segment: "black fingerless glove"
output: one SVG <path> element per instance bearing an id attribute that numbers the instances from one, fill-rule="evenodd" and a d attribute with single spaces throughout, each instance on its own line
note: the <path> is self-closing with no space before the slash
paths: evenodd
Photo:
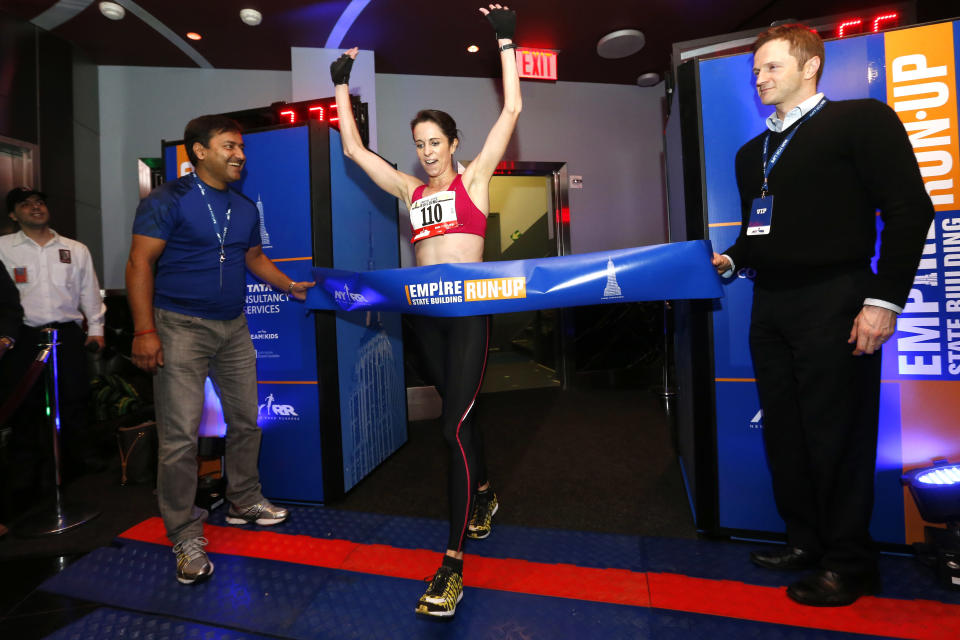
<path id="1" fill-rule="evenodd" d="M 345 53 L 331 63 L 330 67 L 331 77 L 334 85 L 344 84 L 348 84 L 350 72 L 354 61 L 355 60 Z"/>
<path id="2" fill-rule="evenodd" d="M 485 16 L 495 30 L 497 39 L 509 39 L 513 40 L 516 26 L 516 14 L 513 10 L 501 9 L 493 9 Z"/>

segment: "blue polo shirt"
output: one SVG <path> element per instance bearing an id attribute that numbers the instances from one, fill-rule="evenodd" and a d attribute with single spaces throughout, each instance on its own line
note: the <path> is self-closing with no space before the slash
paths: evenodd
<path id="1" fill-rule="evenodd" d="M 166 245 L 157 262 L 154 289 L 154 306 L 183 314 L 211 319 L 229 320 L 242 314 L 246 290 L 245 256 L 248 249 L 261 244 L 258 211 L 254 203 L 240 193 L 231 189 L 221 191 L 204 184 L 206 197 L 200 192 L 195 175 L 189 174 L 177 180 L 165 183 L 150 193 L 138 206 L 132 233 L 165 240 Z M 224 244 L 225 260 L 222 266 L 222 287 L 221 280 L 220 245 L 207 203 L 211 206 L 222 235 L 227 209 L 231 208 L 231 217 Z"/>

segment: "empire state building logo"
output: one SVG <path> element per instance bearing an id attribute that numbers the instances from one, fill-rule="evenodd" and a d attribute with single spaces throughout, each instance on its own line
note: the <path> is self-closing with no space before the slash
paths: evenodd
<path id="1" fill-rule="evenodd" d="M 623 297 L 619 284 L 616 277 L 616 268 L 612 260 L 613 259 L 608 259 L 606 271 L 607 275 L 606 284 L 603 294 L 602 299 L 607 300 L 622 299 Z"/>
<path id="2" fill-rule="evenodd" d="M 265 223 L 264 209 L 260 194 L 258 194 L 258 198 L 256 205 L 259 215 L 259 228 L 262 248 L 271 248 L 271 243 L 269 234 L 267 231 Z"/>

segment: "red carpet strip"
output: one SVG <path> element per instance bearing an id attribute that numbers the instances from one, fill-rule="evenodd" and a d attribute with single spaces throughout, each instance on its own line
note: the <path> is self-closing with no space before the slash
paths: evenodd
<path id="1" fill-rule="evenodd" d="M 677 574 L 636 572 L 620 569 L 604 569 L 474 556 L 470 555 L 465 565 L 464 580 L 466 586 L 527 594 L 663 609 L 808 628 L 920 640 L 946 638 L 960 626 L 960 605 L 924 600 L 865 597 L 847 608 L 812 608 L 799 605 L 787 598 L 783 587 L 756 586 L 740 582 L 697 578 Z M 205 529 L 209 552 L 264 559 L 392 577 L 419 580 L 434 574 L 440 554 L 430 550 L 415 550 L 246 529 L 207 525 Z M 150 518 L 121 534 L 123 538 L 169 546 L 161 518 Z"/>

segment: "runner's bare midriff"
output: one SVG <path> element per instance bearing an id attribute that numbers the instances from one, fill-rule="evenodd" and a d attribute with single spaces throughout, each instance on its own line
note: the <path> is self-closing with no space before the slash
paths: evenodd
<path id="1" fill-rule="evenodd" d="M 428 238 L 417 242 L 415 246 L 415 253 L 417 266 L 427 266 L 436 264 L 453 263 L 480 262 L 483 258 L 484 238 L 478 235 L 462 233 L 455 233 Z"/>

